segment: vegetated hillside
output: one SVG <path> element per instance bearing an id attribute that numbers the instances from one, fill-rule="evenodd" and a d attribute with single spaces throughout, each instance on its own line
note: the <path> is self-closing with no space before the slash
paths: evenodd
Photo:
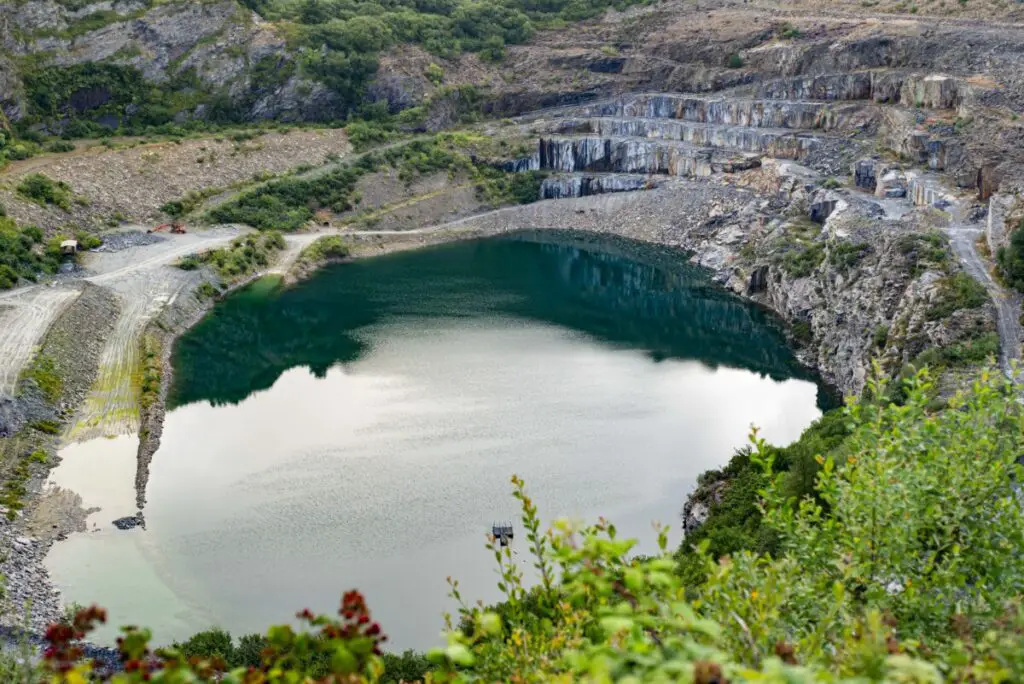
<path id="1" fill-rule="evenodd" d="M 483 3 L 454 0 L 415 2 L 304 0 L 297 2 L 281 0 L 210 0 L 202 2 L 155 2 L 151 0 L 92 4 L 75 0 L 33 0 L 0 4 L 0 44 L 6 54 L 0 62 L 0 101 L 7 119 L 27 125 L 40 122 L 76 138 L 119 126 L 133 130 L 196 119 L 216 123 L 264 119 L 335 121 L 388 94 L 376 93 L 366 100 L 367 86 L 378 72 L 379 54 L 397 45 L 418 45 L 440 61 L 475 52 L 483 61 L 501 61 L 506 45 L 527 42 L 539 26 L 557 26 L 597 16 L 614 3 L 624 7 L 640 0 L 580 0 L 536 4 L 519 0 L 502 3 Z M 436 64 L 422 75 L 439 85 L 445 72 Z M 392 110 L 420 103 L 399 97 L 388 105 Z"/>

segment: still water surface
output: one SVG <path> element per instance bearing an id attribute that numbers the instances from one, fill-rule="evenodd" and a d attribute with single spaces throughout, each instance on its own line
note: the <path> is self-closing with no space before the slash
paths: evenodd
<path id="1" fill-rule="evenodd" d="M 243 634 L 289 618 L 300 607 L 331 611 L 346 588 L 361 588 L 396 649 L 437 644 L 442 612 L 456 608 L 446 597 L 446 576 L 455 576 L 470 599 L 496 600 L 496 577 L 482 543 L 491 521 L 517 517 L 508 481 L 513 472 L 524 477 L 545 518 L 609 516 L 623 533 L 643 539 L 639 551 L 653 551 L 652 520 L 678 527 L 680 504 L 701 471 L 724 464 L 755 422 L 773 442 L 787 443 L 818 415 L 818 387 L 798 368 L 779 331 L 762 312 L 711 286 L 702 272 L 684 264 L 681 256 L 620 243 L 591 246 L 552 243 L 537 234 L 526 238 L 479 241 L 386 256 L 331 268 L 297 287 L 283 290 L 264 282 L 231 298 L 178 343 L 175 355 L 176 386 L 147 491 L 146 529 L 121 532 L 108 523 L 133 512 L 134 438 L 68 446 L 53 479 L 103 510 L 89 519 L 92 530 L 55 545 L 47 564 L 67 600 L 106 604 L 115 623 L 145 623 L 165 642 L 215 624 Z"/>

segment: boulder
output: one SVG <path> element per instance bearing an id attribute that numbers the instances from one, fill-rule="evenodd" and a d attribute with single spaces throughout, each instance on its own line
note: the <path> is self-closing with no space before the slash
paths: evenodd
<path id="1" fill-rule="evenodd" d="M 872 159 L 863 159 L 858 161 L 854 164 L 853 173 L 856 187 L 871 191 L 875 191 L 877 182 L 876 165 L 876 161 Z"/>

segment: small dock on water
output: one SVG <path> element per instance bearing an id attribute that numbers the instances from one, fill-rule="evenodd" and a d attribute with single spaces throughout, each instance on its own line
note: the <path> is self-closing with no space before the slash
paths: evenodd
<path id="1" fill-rule="evenodd" d="M 492 536 L 499 542 L 502 547 L 506 547 L 514 537 L 514 530 L 511 522 L 503 522 L 501 523 L 492 523 Z"/>

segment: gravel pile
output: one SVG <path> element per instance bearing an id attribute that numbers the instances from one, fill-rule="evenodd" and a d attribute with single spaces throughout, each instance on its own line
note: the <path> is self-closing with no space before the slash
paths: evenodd
<path id="1" fill-rule="evenodd" d="M 166 239 L 166 238 L 157 234 L 147 233 L 140 231 L 128 231 L 117 233 L 107 234 L 103 236 L 103 245 L 90 251 L 97 252 L 119 252 L 134 247 L 145 246 L 158 243 Z"/>

